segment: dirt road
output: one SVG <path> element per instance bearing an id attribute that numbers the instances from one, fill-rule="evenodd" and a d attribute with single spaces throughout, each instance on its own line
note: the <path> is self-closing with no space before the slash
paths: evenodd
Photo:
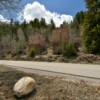
<path id="1" fill-rule="evenodd" d="M 42 73 L 42 75 L 44 71 L 45 72 L 48 74 L 48 72 L 51 72 L 51 74 L 53 73 L 64 74 L 76 76 L 87 77 L 87 78 L 100 79 L 100 65 L 96 65 L 84 64 L 78 64 L 62 63 L 56 63 L 42 62 L 26 61 L 12 61 L 4 60 L 0 60 L 0 64 L 3 65 L 11 66 L 11 67 L 21 70 L 23 70 L 31 72 L 34 70 L 34 72 Z"/>

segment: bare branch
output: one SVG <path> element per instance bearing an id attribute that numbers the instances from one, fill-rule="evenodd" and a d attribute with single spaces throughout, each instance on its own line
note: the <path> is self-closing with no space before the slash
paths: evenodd
<path id="1" fill-rule="evenodd" d="M 0 0 L 0 10 L 6 9 L 10 8 L 8 9 L 15 9 L 17 5 L 18 5 L 21 0 Z"/>

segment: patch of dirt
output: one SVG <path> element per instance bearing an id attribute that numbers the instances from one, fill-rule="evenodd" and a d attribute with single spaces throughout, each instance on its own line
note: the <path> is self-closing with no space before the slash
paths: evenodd
<path id="1" fill-rule="evenodd" d="M 81 53 L 83 54 L 79 54 L 79 55 L 74 61 L 74 63 L 89 63 L 100 64 L 100 56 L 99 55 L 87 54 Z"/>
<path id="2" fill-rule="evenodd" d="M 18 71 L 8 68 L 4 67 L 0 67 L 0 100 L 100 100 L 100 86 L 91 86 L 87 84 L 86 83 L 85 81 L 75 82 L 69 81 L 65 81 L 60 79 L 56 77 L 38 76 L 40 75 L 30 74 Z M 36 90 L 34 91 L 29 95 L 25 97 L 21 98 L 17 98 L 15 97 L 12 89 L 14 85 L 19 79 L 23 77 L 24 76 L 29 76 L 33 77 L 36 81 L 37 83 Z"/>

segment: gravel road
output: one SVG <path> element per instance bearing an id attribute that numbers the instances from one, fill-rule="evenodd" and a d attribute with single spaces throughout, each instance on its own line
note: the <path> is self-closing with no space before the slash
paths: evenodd
<path id="1" fill-rule="evenodd" d="M 58 63 L 42 62 L 26 61 L 12 61 L 4 60 L 0 60 L 0 64 L 3 65 L 11 66 L 11 67 L 21 70 L 29 71 L 30 72 L 34 70 L 34 72 L 36 72 L 40 73 L 40 74 L 44 72 L 48 74 L 49 73 L 53 74 L 52 73 L 69 75 L 83 77 L 95 79 L 100 79 L 100 65 L 96 65 L 84 64 L 78 64 L 62 63 Z"/>

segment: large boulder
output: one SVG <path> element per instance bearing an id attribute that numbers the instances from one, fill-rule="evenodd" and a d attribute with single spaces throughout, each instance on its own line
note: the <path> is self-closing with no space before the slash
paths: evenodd
<path id="1" fill-rule="evenodd" d="M 33 78 L 29 77 L 24 77 L 22 78 L 15 84 L 13 89 L 15 94 L 17 97 L 21 97 L 27 95 L 33 91 L 36 87 L 36 82 Z"/>

